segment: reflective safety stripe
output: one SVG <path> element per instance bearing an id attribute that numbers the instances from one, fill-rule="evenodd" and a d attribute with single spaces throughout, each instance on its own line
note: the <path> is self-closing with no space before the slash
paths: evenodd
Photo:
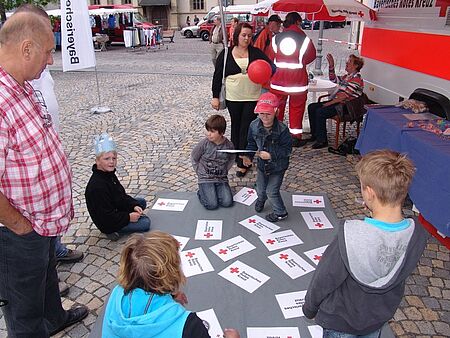
<path id="1" fill-rule="evenodd" d="M 304 66 L 302 62 L 303 57 L 307 49 L 310 42 L 310 39 L 306 36 L 299 51 L 299 58 L 298 63 L 282 62 L 277 62 L 276 58 L 275 57 L 274 63 L 278 68 L 293 69 L 302 69 Z M 277 53 L 277 47 L 275 43 L 275 35 L 273 38 L 273 48 L 275 53 Z"/>
<path id="2" fill-rule="evenodd" d="M 289 128 L 290 133 L 295 135 L 298 134 L 302 134 L 302 129 Z"/>
<path id="3" fill-rule="evenodd" d="M 270 84 L 270 87 L 273 89 L 289 93 L 298 93 L 302 92 L 307 91 L 308 87 L 307 85 L 305 86 L 283 86 L 272 84 Z"/>

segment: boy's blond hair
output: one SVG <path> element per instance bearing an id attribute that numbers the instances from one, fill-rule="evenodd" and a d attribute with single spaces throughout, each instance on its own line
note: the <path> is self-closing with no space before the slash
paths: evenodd
<path id="1" fill-rule="evenodd" d="M 406 197 L 411 182 L 415 172 L 415 168 L 411 160 L 406 157 L 406 155 L 390 150 L 380 150 L 368 153 L 356 164 L 355 168 L 358 176 L 361 182 L 362 188 L 371 187 L 374 191 L 378 200 L 384 205 L 402 205 Z"/>
<path id="2" fill-rule="evenodd" d="M 105 154 L 110 152 L 114 154 L 116 157 L 117 155 L 118 154 L 116 150 L 114 150 L 112 151 L 102 152 L 96 155 L 95 154 L 95 159 L 98 160 Z"/>
<path id="3" fill-rule="evenodd" d="M 118 281 L 127 293 L 136 288 L 140 288 L 146 291 L 161 294 L 173 294 L 179 291 L 179 290 L 186 280 L 181 268 L 181 263 L 178 250 L 179 244 L 177 240 L 169 234 L 159 231 L 153 231 L 146 234 L 136 234 L 128 239 L 122 251 L 120 262 Z"/>

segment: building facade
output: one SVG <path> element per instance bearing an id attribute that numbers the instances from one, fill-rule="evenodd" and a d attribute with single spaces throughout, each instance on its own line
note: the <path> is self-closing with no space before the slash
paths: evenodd
<path id="1" fill-rule="evenodd" d="M 218 5 L 218 0 L 87 0 L 89 5 L 113 5 L 130 4 L 139 8 L 141 13 L 147 20 L 149 22 L 156 24 L 163 25 L 165 29 L 170 28 L 175 29 L 179 29 L 187 25 L 187 19 L 189 15 L 190 25 L 194 25 L 194 15 L 201 19 L 208 13 L 210 9 Z M 228 0 L 228 5 L 245 5 L 254 4 L 261 1 L 253 0 Z"/>

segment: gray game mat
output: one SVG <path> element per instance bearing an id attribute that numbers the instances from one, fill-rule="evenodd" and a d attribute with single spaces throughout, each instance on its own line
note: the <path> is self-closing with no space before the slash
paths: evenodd
<path id="1" fill-rule="evenodd" d="M 301 337 L 310 337 L 308 326 L 315 325 L 314 321 L 309 320 L 304 317 L 285 319 L 274 295 L 292 292 L 306 290 L 314 272 L 292 279 L 272 262 L 267 257 L 282 250 L 269 251 L 254 232 L 239 224 L 243 220 L 256 214 L 253 203 L 250 207 L 236 202 L 232 208 L 221 208 L 209 212 L 199 203 L 196 193 L 163 192 L 158 194 L 157 198 L 181 199 L 190 200 L 182 212 L 148 209 L 152 224 L 152 230 L 161 230 L 174 235 L 189 237 L 189 241 L 183 251 L 202 247 L 215 271 L 189 277 L 184 289 L 189 301 L 186 309 L 197 312 L 213 308 L 222 328 L 237 328 L 243 338 L 247 337 L 246 332 L 247 327 L 298 327 Z M 326 194 L 287 193 L 282 191 L 282 196 L 289 213 L 289 218 L 276 223 L 280 228 L 277 232 L 291 229 L 304 243 L 290 248 L 314 267 L 316 267 L 303 252 L 329 244 L 342 223 L 337 217 Z M 241 261 L 271 278 L 251 294 L 217 274 L 236 260 Z M 257 248 L 226 262 L 222 261 L 209 247 L 239 235 L 244 238 Z M 198 220 L 222 220 L 222 240 L 194 240 Z M 305 211 L 323 211 L 334 227 L 334 229 L 310 230 L 299 213 Z M 292 206 L 292 196 L 300 194 L 324 196 L 325 208 L 305 208 Z M 101 337 L 102 311 L 89 337 Z M 382 333 L 382 338 L 390 338 L 395 336 L 386 324 Z M 263 217 L 272 210 L 268 201 L 263 212 L 258 215 Z"/>

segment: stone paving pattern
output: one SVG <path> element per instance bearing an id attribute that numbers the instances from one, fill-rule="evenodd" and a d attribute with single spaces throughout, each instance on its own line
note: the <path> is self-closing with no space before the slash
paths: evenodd
<path id="1" fill-rule="evenodd" d="M 214 111 L 210 108 L 212 67 L 207 43 L 197 39 L 187 39 L 176 36 L 175 43 L 168 44 L 169 48 L 152 51 L 131 51 L 114 46 L 106 52 L 96 53 L 102 105 L 111 107 L 113 112 L 95 116 L 88 111 L 97 101 L 95 74 L 91 71 L 62 73 L 60 52 L 55 55 L 55 64 L 51 67 L 60 106 L 61 137 L 72 167 L 74 178 L 73 191 L 75 218 L 63 241 L 70 248 L 83 251 L 85 256 L 81 263 L 58 266 L 60 279 L 70 285 L 70 293 L 63 300 L 63 307 L 68 308 L 75 303 L 86 304 L 90 310 L 89 316 L 79 324 L 68 329 L 55 337 L 87 337 L 108 294 L 115 282 L 121 248 L 126 239 L 112 242 L 99 232 L 90 219 L 84 200 L 84 190 L 91 173 L 91 167 L 94 161 L 92 142 L 94 135 L 106 131 L 112 135 L 119 147 L 117 174 L 128 193 L 145 197 L 151 207 L 157 193 L 162 190 L 195 191 L 197 186 L 189 158 L 192 147 L 203 137 L 204 121 Z M 404 298 L 390 325 L 397 337 L 450 337 L 450 252 L 432 237 L 417 268 L 407 281 Z M 282 189 L 287 191 L 312 193 L 327 192 L 339 219 L 364 218 L 365 212 L 361 206 L 355 203 L 355 197 L 361 198 L 354 166 L 359 158 L 355 156 L 340 157 L 323 150 L 313 150 L 308 146 L 294 150 Z M 229 175 L 232 188 L 236 190 L 255 183 L 254 170 L 243 179 L 236 179 L 234 167 Z M 343 60 L 352 51 L 341 45 L 326 44 L 323 49 Z M 331 29 L 325 32 L 327 37 L 345 40 L 349 30 Z M 6 337 L 5 323 L 0 313 L 0 338 Z M 411 205 L 407 202 L 404 213 L 411 214 Z M 309 33 L 316 42 L 317 32 Z M 330 131 L 329 138 L 332 143 L 334 133 Z M 229 123 L 228 113 L 224 113 Z"/>

